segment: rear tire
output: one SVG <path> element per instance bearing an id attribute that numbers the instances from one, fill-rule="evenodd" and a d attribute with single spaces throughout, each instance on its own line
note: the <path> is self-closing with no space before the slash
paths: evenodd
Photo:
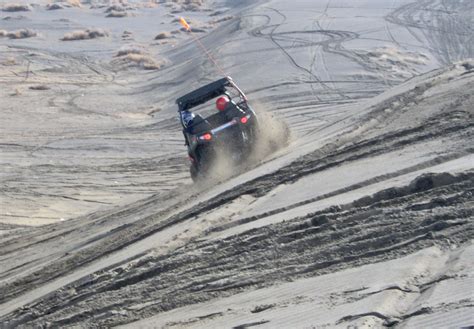
<path id="1" fill-rule="evenodd" d="M 196 183 L 199 179 L 199 173 L 197 168 L 195 164 L 192 164 L 190 168 L 190 175 L 194 183 Z"/>
<path id="2" fill-rule="evenodd" d="M 202 180 L 208 176 L 210 168 L 211 168 L 213 159 L 213 153 L 211 147 L 200 147 L 195 150 L 195 156 L 196 161 L 191 165 L 190 170 L 190 175 L 194 182 L 197 182 Z"/>

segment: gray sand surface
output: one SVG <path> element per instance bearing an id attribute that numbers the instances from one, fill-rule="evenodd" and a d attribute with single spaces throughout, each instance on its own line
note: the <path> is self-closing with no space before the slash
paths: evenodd
<path id="1" fill-rule="evenodd" d="M 62 327 L 223 328 L 323 328 L 341 327 L 456 328 L 474 326 L 473 202 L 474 64 L 473 32 L 474 1 L 410 0 L 127 1 L 111 7 L 108 1 L 57 1 L 53 9 L 49 1 L 0 1 L 0 328 Z M 184 142 L 173 101 L 184 93 L 222 76 L 176 20 L 185 16 L 200 40 L 246 93 L 258 113 L 264 118 L 266 139 L 285 141 L 279 149 L 263 147 L 244 168 L 230 168 L 223 178 L 195 185 L 190 180 Z"/>

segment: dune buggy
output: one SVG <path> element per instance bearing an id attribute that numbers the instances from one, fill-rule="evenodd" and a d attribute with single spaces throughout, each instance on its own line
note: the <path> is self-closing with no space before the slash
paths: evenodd
<path id="1" fill-rule="evenodd" d="M 191 162 L 190 173 L 193 181 L 206 177 L 212 176 L 213 167 L 218 156 L 225 156 L 236 164 L 244 162 L 245 158 L 249 155 L 256 140 L 258 129 L 258 120 L 256 114 L 247 101 L 245 94 L 241 91 L 230 77 L 225 77 L 193 91 L 177 99 L 178 110 L 189 158 Z"/>

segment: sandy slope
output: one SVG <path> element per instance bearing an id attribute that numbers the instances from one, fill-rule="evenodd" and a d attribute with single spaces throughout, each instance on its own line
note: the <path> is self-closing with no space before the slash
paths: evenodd
<path id="1" fill-rule="evenodd" d="M 152 40 L 158 32 L 175 30 L 179 5 L 146 7 L 137 2 L 127 18 L 104 18 L 104 8 L 70 8 L 47 12 L 41 2 L 21 19 L 1 19 L 8 31 L 27 26 L 40 34 L 34 38 L 18 40 L 0 39 L 1 60 L 1 187 L 0 318 L 3 327 L 46 325 L 71 326 L 218 327 L 398 326 L 402 327 L 465 326 L 473 323 L 472 261 L 473 113 L 474 62 L 463 60 L 474 56 L 470 40 L 473 5 L 465 1 L 299 1 L 296 5 L 280 0 L 264 2 L 206 3 L 202 10 L 183 13 L 208 30 L 199 36 L 260 108 L 277 115 L 287 123 L 293 135 L 289 146 L 267 157 L 247 172 L 209 186 L 191 186 L 173 101 L 178 95 L 218 76 L 185 34 L 177 33 L 164 43 Z M 121 47 L 141 47 L 164 66 L 160 71 L 126 67 L 114 56 Z M 106 26 L 110 35 L 101 39 L 65 42 L 59 40 L 67 31 Z"/>

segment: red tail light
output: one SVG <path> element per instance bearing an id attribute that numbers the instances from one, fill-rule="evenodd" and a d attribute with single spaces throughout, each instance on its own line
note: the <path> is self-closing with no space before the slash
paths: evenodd
<path id="1" fill-rule="evenodd" d="M 203 140 L 210 141 L 212 139 L 212 135 L 209 133 L 207 133 L 201 136 Z"/>
<path id="2" fill-rule="evenodd" d="M 248 118 L 246 117 L 242 117 L 240 120 L 240 121 L 242 124 L 246 124 L 248 122 Z"/>

